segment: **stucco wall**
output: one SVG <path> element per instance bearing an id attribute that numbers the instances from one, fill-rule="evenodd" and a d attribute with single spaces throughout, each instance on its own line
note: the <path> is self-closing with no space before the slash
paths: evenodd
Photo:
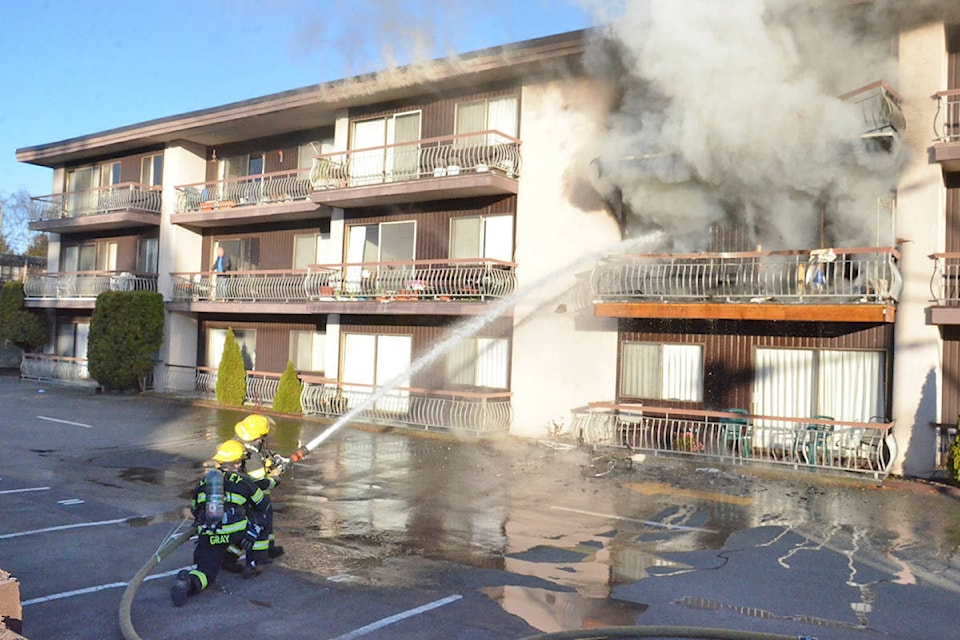
<path id="1" fill-rule="evenodd" d="M 547 421 L 562 416 L 570 424 L 570 410 L 591 401 L 614 398 L 617 321 L 594 318 L 588 287 L 577 289 L 578 280 L 588 285 L 590 270 L 598 258 L 620 242 L 618 225 L 600 200 L 576 179 L 578 171 L 589 170 L 589 159 L 583 151 L 584 143 L 595 139 L 608 99 L 598 85 L 584 79 L 530 83 L 523 87 L 521 105 L 522 165 L 516 227 L 516 263 L 521 297 L 515 306 L 512 375 L 513 433 L 526 436 L 544 436 Z"/>

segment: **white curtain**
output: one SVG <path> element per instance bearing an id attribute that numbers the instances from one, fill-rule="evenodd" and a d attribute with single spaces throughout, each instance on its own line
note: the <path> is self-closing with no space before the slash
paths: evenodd
<path id="1" fill-rule="evenodd" d="M 474 338 L 468 338 L 458 341 L 446 354 L 446 373 L 448 381 L 454 384 L 471 386 L 474 382 L 474 363 L 476 356 L 476 344 Z"/>
<path id="2" fill-rule="evenodd" d="M 488 120 L 486 128 L 499 131 L 509 136 L 516 137 L 518 120 L 517 98 L 514 95 L 509 97 L 500 98 L 490 100 L 488 111 Z"/>
<path id="3" fill-rule="evenodd" d="M 509 357 L 508 340 L 503 338 L 477 338 L 476 386 L 500 389 L 507 389 L 507 376 Z"/>
<path id="4" fill-rule="evenodd" d="M 754 394 L 755 407 L 754 412 L 760 415 L 791 417 L 810 417 L 814 412 L 814 352 L 809 350 L 757 348 L 756 353 L 756 364 Z"/>
<path id="5" fill-rule="evenodd" d="M 409 368 L 412 355 L 412 337 L 397 335 L 378 335 L 377 340 L 376 371 L 376 385 L 383 385 L 393 382 L 396 387 L 403 387 L 403 389 L 394 388 L 376 402 L 376 408 L 380 411 L 403 413 L 407 412 L 409 407 L 409 377 L 398 378 Z"/>
<path id="6" fill-rule="evenodd" d="M 509 215 L 485 217 L 484 222 L 484 236 L 483 257 L 511 262 L 513 258 L 513 217 Z"/>
<path id="7" fill-rule="evenodd" d="M 622 347 L 621 378 L 621 395 L 629 397 L 646 398 L 659 398 L 660 368 L 660 349 L 658 344 L 633 342 L 625 342 Z"/>
<path id="8" fill-rule="evenodd" d="M 871 417 L 883 415 L 884 400 L 883 385 L 884 361 L 883 352 L 871 351 L 846 351 L 832 350 L 819 352 L 819 376 L 817 413 L 843 421 L 868 422 Z"/>
<path id="9" fill-rule="evenodd" d="M 702 354 L 702 346 L 698 345 L 676 344 L 663 344 L 662 366 L 663 364 L 660 399 L 698 402 L 702 400 L 703 377 Z"/>

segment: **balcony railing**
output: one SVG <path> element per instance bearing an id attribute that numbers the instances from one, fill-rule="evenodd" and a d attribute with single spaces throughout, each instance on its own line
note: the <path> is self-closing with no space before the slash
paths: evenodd
<path id="1" fill-rule="evenodd" d="M 960 253 L 937 253 L 930 256 L 934 261 L 934 269 L 930 284 L 930 289 L 933 300 L 940 306 L 960 306 Z"/>
<path id="2" fill-rule="evenodd" d="M 400 388 L 394 388 L 385 393 L 358 414 L 357 419 L 373 423 L 467 432 L 476 435 L 504 432 L 508 431 L 512 419 L 511 392 L 477 393 Z M 379 391 L 378 387 L 371 385 L 341 383 L 335 380 L 304 375 L 300 376 L 303 386 L 301 401 L 304 415 L 337 417 L 371 400 Z M 258 407 L 272 404 L 279 382 L 280 374 L 247 371 L 246 403 Z M 215 397 L 217 370 L 206 367 L 196 367 L 195 390 L 203 396 Z"/>
<path id="3" fill-rule="evenodd" d="M 362 404 L 371 404 L 358 413 L 358 420 L 382 424 L 412 426 L 428 429 L 441 429 L 481 435 L 508 431 L 512 419 L 511 392 L 477 393 L 401 388 L 391 389 L 375 400 L 374 396 L 380 392 L 378 386 L 342 383 L 332 380 L 303 376 L 304 388 L 300 399 L 305 414 L 334 416 L 341 415 Z"/>
<path id="4" fill-rule="evenodd" d="M 176 213 L 186 213 L 281 203 L 307 199 L 312 189 L 310 181 L 310 169 L 305 168 L 195 183 L 176 187 L 177 196 Z"/>
<path id="5" fill-rule="evenodd" d="M 20 365 L 20 378 L 48 382 L 57 382 L 71 384 L 96 385 L 96 381 L 89 378 L 86 358 L 67 357 L 45 354 L 24 353 Z"/>
<path id="6" fill-rule="evenodd" d="M 591 285 L 596 301 L 684 302 L 688 301 L 821 303 L 826 302 L 896 302 L 902 288 L 902 276 L 898 266 L 899 254 L 894 248 L 850 248 L 803 251 L 627 255 L 608 258 L 596 266 L 591 277 Z"/>
<path id="7" fill-rule="evenodd" d="M 590 403 L 587 410 L 574 413 L 574 432 L 584 443 L 601 446 L 618 447 L 630 450 L 717 460 L 732 463 L 754 463 L 783 465 L 801 469 L 867 476 L 882 480 L 888 473 L 898 448 L 892 434 L 894 423 L 837 421 L 821 418 L 791 418 L 716 411 L 683 410 L 649 406 Z"/>
<path id="8" fill-rule="evenodd" d="M 81 272 L 27 273 L 24 284 L 24 298 L 29 299 L 61 299 L 94 298 L 101 293 L 107 291 L 157 291 L 157 274 L 152 274 L 110 271 L 83 271 Z"/>
<path id="9" fill-rule="evenodd" d="M 79 191 L 74 191 L 34 197 L 31 199 L 39 205 L 31 213 L 30 222 L 37 222 L 102 214 L 125 210 L 136 210 L 159 214 L 161 210 L 161 187 L 144 185 L 137 183 L 120 183 L 114 185 Z"/>
<path id="10" fill-rule="evenodd" d="M 310 176 L 313 188 L 319 190 L 363 186 L 474 173 L 497 172 L 512 178 L 518 178 L 521 164 L 520 140 L 495 130 L 488 130 L 479 132 L 431 138 L 389 145 L 322 154 L 315 157 Z"/>
<path id="11" fill-rule="evenodd" d="M 225 275 L 211 272 L 173 273 L 173 301 L 307 302 L 321 300 L 385 301 L 392 300 L 489 300 L 509 296 L 516 288 L 515 264 L 496 260 L 452 259 L 372 263 L 352 263 L 328 265 L 315 265 L 303 270 L 261 271 L 234 271 Z"/>
<path id="12" fill-rule="evenodd" d="M 934 97 L 938 100 L 938 107 L 934 124 L 934 130 L 937 142 L 946 143 L 960 141 L 960 89 L 953 89 L 936 93 Z"/>

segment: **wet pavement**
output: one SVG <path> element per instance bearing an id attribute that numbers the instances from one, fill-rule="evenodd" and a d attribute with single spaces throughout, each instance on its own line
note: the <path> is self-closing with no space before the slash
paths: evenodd
<path id="1" fill-rule="evenodd" d="M 132 623 L 143 640 L 186 637 L 383 638 L 522 638 L 544 632 L 618 625 L 656 625 L 719 628 L 822 638 L 954 638 L 959 587 L 960 503 L 952 491 L 929 483 L 892 479 L 880 487 L 862 480 L 820 477 L 810 473 L 702 463 L 654 457 L 621 460 L 615 468 L 592 466 L 590 452 L 507 437 L 492 442 L 458 441 L 442 435 L 350 426 L 337 432 L 286 474 L 274 494 L 277 538 L 287 551 L 253 581 L 222 573 L 213 587 L 178 609 L 171 606 L 168 591 L 177 569 L 190 565 L 191 543 L 175 549 L 138 591 L 132 609 Z M 203 462 L 246 413 L 151 397 L 95 395 L 85 390 L 40 386 L 0 376 L 1 435 L 6 446 L 0 469 L 0 565 L 21 581 L 25 637 L 35 640 L 65 638 L 122 638 L 117 611 L 126 584 L 177 527 Z M 273 447 L 286 455 L 327 428 L 327 423 L 281 419 L 270 440 Z"/>

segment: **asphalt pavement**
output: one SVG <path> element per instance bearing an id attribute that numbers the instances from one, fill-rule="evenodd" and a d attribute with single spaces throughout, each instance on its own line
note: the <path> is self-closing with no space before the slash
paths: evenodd
<path id="1" fill-rule="evenodd" d="M 882 485 L 800 472 L 637 456 L 614 467 L 592 466 L 590 451 L 507 437 L 490 442 L 460 441 L 444 435 L 347 425 L 286 474 L 274 494 L 277 540 L 287 551 L 253 580 L 227 573 L 181 608 L 172 607 L 168 591 L 178 570 L 191 565 L 190 541 L 165 557 L 135 593 L 129 617 L 143 640 L 190 637 L 352 639 L 517 639 L 553 631 L 625 625 L 713 628 L 820 638 L 955 638 L 960 514 L 953 490 L 926 482 L 892 478 Z M 131 580 L 168 539 L 184 529 L 182 512 L 205 461 L 246 412 L 200 405 L 181 399 L 108 394 L 0 377 L 1 434 L 6 450 L 0 466 L 0 566 L 20 581 L 24 636 L 32 640 L 124 638 L 118 619 L 121 599 Z M 327 422 L 280 419 L 270 442 L 286 455 L 330 426 Z"/>

